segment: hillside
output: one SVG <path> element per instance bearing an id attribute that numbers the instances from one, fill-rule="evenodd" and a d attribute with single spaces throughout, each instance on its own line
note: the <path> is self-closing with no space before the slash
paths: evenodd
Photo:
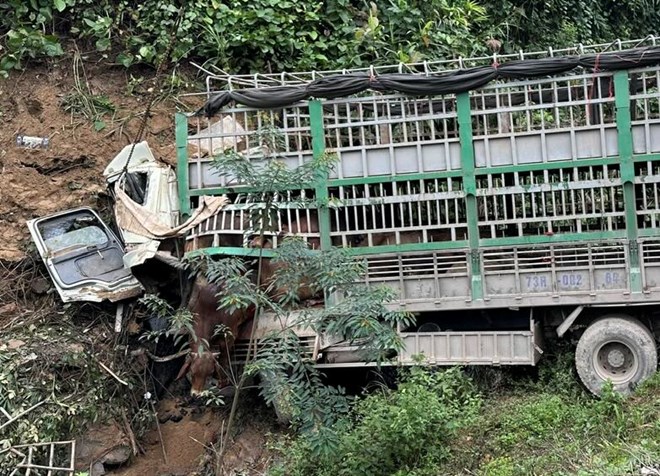
<path id="1" fill-rule="evenodd" d="M 266 0 L 221 2 L 46 0 L 9 0 L 0 6 L 7 19 L 0 27 L 0 272 L 0 474 L 11 474 L 22 459 L 21 444 L 64 442 L 53 458 L 64 465 L 76 440 L 75 476 L 111 474 L 126 476 L 232 475 L 307 476 L 565 475 L 660 476 L 660 373 L 651 378 L 628 399 L 607 390 L 599 400 L 584 389 L 574 368 L 575 334 L 558 347 L 550 341 L 539 366 L 531 368 L 401 369 L 353 369 L 317 374 L 298 348 L 297 378 L 307 384 L 286 389 L 303 403 L 292 426 L 283 423 L 252 381 L 239 396 L 235 421 L 228 432 L 232 398 L 214 388 L 194 400 L 187 379 L 174 380 L 185 359 L 155 364 L 144 349 L 163 357 L 178 351 L 171 339 L 153 339 L 160 315 L 144 303 L 132 304 L 120 333 L 114 331 L 116 305 L 108 303 L 62 303 L 31 240 L 25 220 L 80 206 L 92 207 L 111 223 L 113 206 L 101 172 L 122 148 L 136 140 L 149 100 L 156 98 L 143 135 L 158 160 L 175 166 L 174 112 L 197 110 L 202 101 L 181 94 L 204 90 L 203 78 L 189 62 L 240 73 L 361 67 L 391 63 L 440 60 L 478 55 L 516 54 L 521 48 L 532 50 L 643 37 L 660 22 L 660 10 L 654 2 L 599 0 L 531 2 L 527 0 L 331 1 L 326 2 Z M 183 295 L 181 282 L 157 267 L 148 280 L 149 291 L 159 288 Z M 46 149 L 27 149 L 16 144 L 20 135 L 48 138 Z M 380 316 L 384 299 L 375 304 L 365 299 L 361 318 Z M 251 302 L 256 287 L 248 288 L 247 297 L 236 291 L 237 301 Z M 273 369 L 289 372 L 275 351 Z M 51 456 L 43 447 L 34 453 L 43 462 Z M 166 55 L 162 76 L 155 79 L 155 69 Z"/>
<path id="2" fill-rule="evenodd" d="M 0 293 L 0 406 L 13 415 L 45 399 L 45 403 L 0 432 L 0 451 L 5 445 L 78 438 L 79 465 L 98 457 L 99 452 L 110 451 L 119 463 L 135 450 L 143 454 L 134 466 L 117 474 L 134 475 L 156 474 L 158 466 L 172 474 L 191 474 L 207 452 L 204 445 L 215 442 L 224 410 L 187 403 L 185 388 L 165 395 L 156 409 L 141 397 L 153 388 L 147 362 L 124 355 L 125 344 L 135 345 L 138 326 L 133 320 L 120 336 L 113 333 L 114 305 L 61 304 L 29 237 L 26 220 L 75 207 L 89 206 L 111 219 L 111 209 L 101 172 L 117 152 L 137 136 L 154 70 L 147 68 L 130 71 L 88 60 L 74 74 L 72 57 L 16 72 L 0 84 L 0 233 L 0 274 L 4 284 Z M 148 120 L 145 137 L 157 158 L 171 164 L 174 160 L 173 113 L 179 105 L 166 83 Z M 260 464 L 260 445 L 269 424 L 248 420 L 248 437 L 226 456 L 238 467 Z M 20 134 L 49 138 L 49 148 L 33 150 L 17 147 L 15 138 Z M 98 364 L 103 361 L 131 385 L 125 388 Z M 11 464 L 0 455 L 0 474 Z M 106 124 L 97 132 L 90 116 Z M 160 433 L 169 462 L 164 465 Z M 154 425 L 157 418 L 162 423 L 161 434 Z M 177 70 L 176 78 L 186 82 Z"/>

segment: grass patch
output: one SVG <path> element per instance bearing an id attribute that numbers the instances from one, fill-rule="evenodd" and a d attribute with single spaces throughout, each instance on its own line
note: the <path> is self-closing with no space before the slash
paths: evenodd
<path id="1" fill-rule="evenodd" d="M 602 398 L 596 399 L 586 392 L 572 376 L 572 368 L 567 368 L 570 355 L 562 354 L 554 362 L 543 363 L 538 379 L 525 378 L 510 388 L 485 398 L 481 417 L 476 424 L 469 426 L 452 446 L 449 457 L 444 461 L 439 473 L 448 475 L 471 474 L 487 476 L 551 475 L 626 475 L 639 474 L 640 468 L 660 463 L 660 373 L 656 375 L 639 388 L 633 396 L 626 399 L 607 389 Z"/>
<path id="2" fill-rule="evenodd" d="M 461 392 L 447 393 L 436 379 L 447 379 L 443 371 L 413 370 L 414 378 L 406 377 L 399 388 L 368 396 L 356 403 L 351 416 L 338 431 L 340 443 L 332 455 L 325 459 L 311 457 L 312 452 L 304 445 L 304 437 L 290 438 L 279 447 L 282 458 L 270 475 L 292 474 L 321 475 L 329 474 L 410 475 L 470 475 L 493 476 L 546 475 L 614 476 L 640 474 L 641 467 L 652 467 L 660 462 L 660 373 L 647 381 L 628 399 L 606 389 L 602 398 L 596 399 L 581 387 L 573 369 L 571 353 L 562 352 L 542 364 L 534 376 L 515 377 L 516 370 L 500 370 L 502 377 L 494 376 L 494 369 L 485 370 L 485 377 L 471 369 L 461 376 Z M 459 378 L 454 368 L 448 376 Z"/>
<path id="3" fill-rule="evenodd" d="M 85 72 L 80 53 L 75 53 L 73 60 L 73 67 L 74 85 L 73 89 L 60 100 L 61 107 L 67 112 L 71 114 L 72 122 L 74 117 L 90 121 L 97 132 L 106 128 L 106 115 L 112 120 L 116 111 L 116 107 L 106 95 L 98 94 L 93 94 Z"/>

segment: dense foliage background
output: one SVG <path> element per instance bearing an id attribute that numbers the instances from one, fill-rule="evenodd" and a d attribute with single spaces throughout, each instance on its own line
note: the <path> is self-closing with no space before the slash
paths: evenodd
<path id="1" fill-rule="evenodd" d="M 495 39 L 504 51 L 614 40 L 618 38 L 640 38 L 655 32 L 660 16 L 657 0 L 376 0 L 372 2 L 353 0 L 193 0 L 182 2 L 174 0 L 9 0 L 0 3 L 3 21 L 0 27 L 0 71 L 22 68 L 27 60 L 62 55 L 71 45 L 70 40 L 77 40 L 79 47 L 100 52 L 110 61 L 127 66 L 136 63 L 154 64 L 164 53 L 183 2 L 181 26 L 173 53 L 173 60 L 192 59 L 234 72 L 344 68 L 362 65 L 437 59 L 489 53 Z"/>

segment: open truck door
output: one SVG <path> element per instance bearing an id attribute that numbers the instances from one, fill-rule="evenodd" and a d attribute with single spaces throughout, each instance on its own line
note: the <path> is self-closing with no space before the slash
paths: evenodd
<path id="1" fill-rule="evenodd" d="M 105 300 L 116 302 L 142 294 L 143 287 L 124 264 L 124 252 L 122 244 L 111 230 L 92 209 L 86 207 L 61 212 L 52 215 L 31 220 L 27 223 L 32 237 L 59 294 L 64 302 L 79 301 L 88 301 L 99 302 Z"/>

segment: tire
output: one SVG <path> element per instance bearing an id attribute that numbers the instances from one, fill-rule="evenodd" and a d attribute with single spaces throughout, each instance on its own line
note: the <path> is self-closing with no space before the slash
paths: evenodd
<path id="1" fill-rule="evenodd" d="M 575 354 L 575 361 L 578 374 L 583 383 L 589 391 L 596 395 L 601 394 L 603 384 L 609 379 L 612 383 L 615 391 L 625 395 L 630 394 L 636 386 L 656 372 L 658 361 L 656 342 L 651 332 L 638 320 L 625 315 L 610 315 L 602 318 L 592 323 L 583 334 L 578 342 Z"/>

